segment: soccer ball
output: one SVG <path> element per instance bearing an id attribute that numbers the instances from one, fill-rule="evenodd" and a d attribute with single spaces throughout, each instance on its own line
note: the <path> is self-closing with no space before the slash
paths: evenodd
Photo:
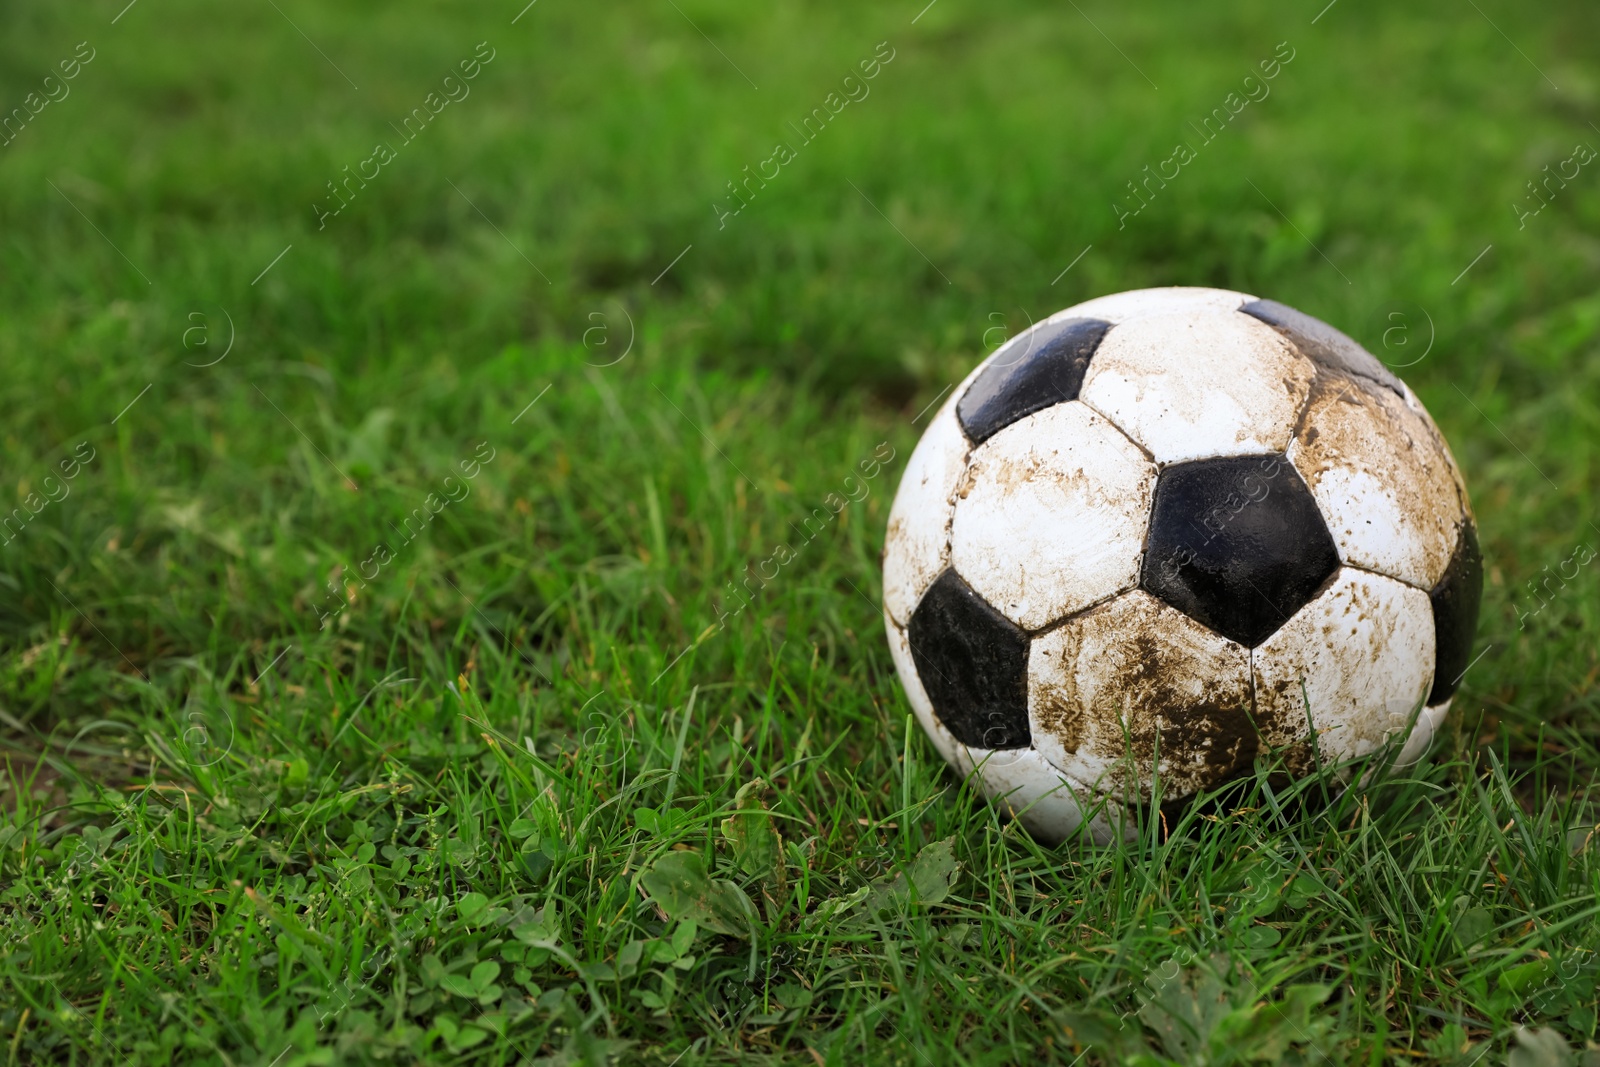
<path id="1" fill-rule="evenodd" d="M 1103 842 L 1131 833 L 1130 806 L 1177 802 L 1252 773 L 1259 758 L 1296 777 L 1384 749 L 1402 766 L 1422 756 L 1469 662 L 1483 577 L 1467 490 L 1445 442 L 1415 394 L 1370 354 L 1337 329 L 1279 303 L 1221 289 L 1171 288 L 1124 292 L 1071 307 L 1011 339 L 981 364 L 940 408 L 910 459 L 890 513 L 883 562 L 885 620 L 892 656 L 914 712 L 940 754 L 1038 837 L 1056 841 L 1082 831 Z"/>

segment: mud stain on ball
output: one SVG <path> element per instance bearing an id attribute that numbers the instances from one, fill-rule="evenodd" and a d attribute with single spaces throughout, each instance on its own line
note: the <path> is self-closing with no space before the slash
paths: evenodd
<path id="1" fill-rule="evenodd" d="M 1075 617 L 1034 641 L 1030 667 L 1030 709 L 1035 745 L 1068 773 L 1124 794 L 1146 794 L 1159 775 L 1165 795 L 1187 795 L 1226 780 L 1254 758 L 1258 745 L 1252 718 L 1247 649 L 1212 632 L 1143 591 L 1134 591 Z"/>
<path id="2" fill-rule="evenodd" d="M 1319 373 L 1288 456 L 1315 498 L 1332 531 L 1342 560 L 1427 590 L 1444 574 L 1456 544 L 1456 532 L 1463 509 L 1456 470 L 1425 413 L 1412 409 L 1401 396 L 1355 375 Z"/>
<path id="3" fill-rule="evenodd" d="M 1163 793 L 1186 795 L 1220 784 L 1253 759 L 1259 744 L 1250 714 L 1248 690 L 1236 685 L 1229 685 L 1192 673 L 1212 666 L 1204 652 L 1181 647 L 1148 629 L 1132 637 L 1125 667 L 1111 682 L 1126 694 L 1122 719 L 1127 731 L 1126 748 L 1139 768 L 1156 768 L 1165 782 Z M 1140 786 L 1155 784 L 1140 774 Z"/>

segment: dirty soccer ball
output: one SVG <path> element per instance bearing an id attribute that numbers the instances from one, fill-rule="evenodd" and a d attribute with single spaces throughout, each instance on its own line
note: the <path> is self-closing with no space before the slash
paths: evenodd
<path id="1" fill-rule="evenodd" d="M 941 755 L 1040 838 L 1060 841 L 1081 829 L 1103 842 L 1131 832 L 1128 804 L 1177 801 L 1253 773 L 1257 759 L 1297 777 L 1391 746 L 1395 764 L 1413 763 L 1427 747 L 1469 662 L 1483 576 L 1468 494 L 1443 438 L 1413 392 L 1346 334 L 1284 305 L 1239 293 L 1194 287 L 1124 292 L 1068 308 L 1007 342 L 979 366 L 942 406 L 910 459 L 890 514 L 883 563 L 886 626 L 895 664 L 915 713 Z"/>

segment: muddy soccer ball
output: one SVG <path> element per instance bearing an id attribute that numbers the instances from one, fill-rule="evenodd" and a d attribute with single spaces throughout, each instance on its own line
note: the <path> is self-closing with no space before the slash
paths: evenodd
<path id="1" fill-rule="evenodd" d="M 1010 340 L 976 368 L 939 409 L 910 459 L 890 513 L 883 564 L 886 625 L 894 661 L 914 712 L 941 755 L 1041 838 L 1062 839 L 1082 829 L 1104 841 L 1129 832 L 1128 805 L 1178 802 L 1255 772 L 1259 760 L 1294 776 L 1382 751 L 1403 765 L 1420 757 L 1439 725 L 1469 659 L 1481 592 L 1481 564 L 1467 492 L 1445 441 L 1413 392 L 1353 340 L 1325 323 L 1273 301 L 1224 290 L 1177 288 L 1124 292 L 1068 308 Z"/>

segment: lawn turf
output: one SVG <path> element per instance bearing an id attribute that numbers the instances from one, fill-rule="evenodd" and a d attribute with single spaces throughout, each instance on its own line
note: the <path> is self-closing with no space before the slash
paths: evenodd
<path id="1" fill-rule="evenodd" d="M 73 9 L 26 0 L 0 8 L 0 109 L 26 108 L 0 148 L 0 398 L 4 511 L 34 502 L 0 538 L 0 1051 L 17 1063 L 627 1062 L 942 1063 L 1562 1063 L 1596 1037 L 1600 882 L 1589 789 L 1600 758 L 1600 567 L 1567 563 L 1600 546 L 1600 171 L 1529 187 L 1600 144 L 1599 11 L 1576 2 L 1285 5 L 802 4 L 766 9 L 719 0 L 647 5 L 103 2 Z M 1431 761 L 1320 809 L 1259 782 L 1211 815 L 1147 830 L 1133 848 L 1040 847 L 971 794 L 913 727 L 882 637 L 877 561 L 889 499 L 930 404 L 1000 339 L 1062 306 L 1110 291 L 1160 284 L 1220 285 L 1273 297 L 1340 325 L 1401 371 L 1450 439 L 1475 497 L 1488 578 L 1475 661 Z M 677 845 L 707 857 L 720 910 L 688 926 L 648 901 L 650 872 Z M 1183 141 L 1195 150 L 1177 177 L 1129 190 Z M 1263 99 L 1233 108 L 1274 54 L 1286 54 Z M 733 201 L 783 141 L 793 158 Z M 390 154 L 370 180 L 351 179 L 382 141 Z M 883 55 L 863 95 L 843 79 Z"/>

